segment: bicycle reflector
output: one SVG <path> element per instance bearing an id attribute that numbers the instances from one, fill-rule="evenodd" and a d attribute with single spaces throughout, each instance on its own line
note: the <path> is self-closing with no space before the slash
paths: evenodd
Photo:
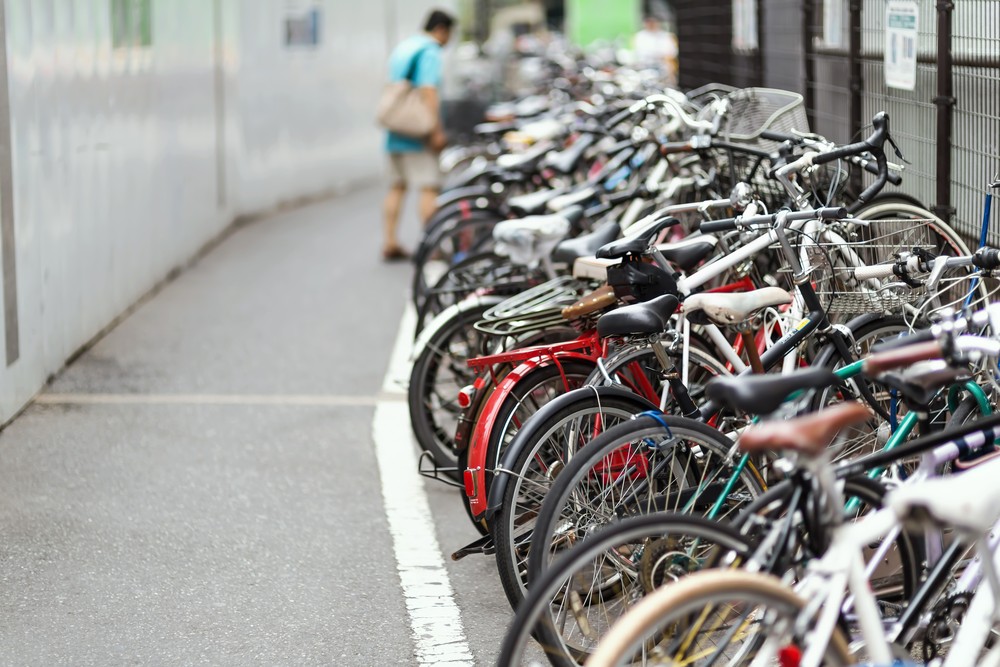
<path id="1" fill-rule="evenodd" d="M 461 409 L 468 409 L 471 405 L 473 396 L 475 389 L 473 385 L 468 385 L 459 390 L 457 398 L 457 403 Z"/>

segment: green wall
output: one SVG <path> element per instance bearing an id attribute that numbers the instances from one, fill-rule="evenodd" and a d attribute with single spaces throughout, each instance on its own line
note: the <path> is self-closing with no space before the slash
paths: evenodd
<path id="1" fill-rule="evenodd" d="M 584 47 L 599 39 L 610 40 L 621 37 L 630 43 L 633 35 L 641 26 L 641 0 L 566 0 L 565 5 L 567 32 L 570 39 L 576 44 Z"/>

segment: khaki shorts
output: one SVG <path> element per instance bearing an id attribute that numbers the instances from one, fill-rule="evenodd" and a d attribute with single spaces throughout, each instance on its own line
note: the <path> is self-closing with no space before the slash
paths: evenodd
<path id="1" fill-rule="evenodd" d="M 442 178 L 437 156 L 426 149 L 419 152 L 411 152 L 389 153 L 389 168 L 390 180 L 393 185 L 403 185 L 420 188 L 440 188 Z"/>

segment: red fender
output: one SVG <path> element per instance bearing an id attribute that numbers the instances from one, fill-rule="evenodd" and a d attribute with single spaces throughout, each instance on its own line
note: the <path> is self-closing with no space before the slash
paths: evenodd
<path id="1" fill-rule="evenodd" d="M 487 449 L 490 434 L 496 423 L 497 414 L 502 404 L 522 378 L 537 368 L 553 364 L 555 359 L 575 359 L 591 363 L 595 363 L 595 356 L 573 351 L 562 351 L 531 358 L 521 363 L 503 378 L 489 398 L 477 422 L 469 444 L 467 468 L 464 472 L 465 489 L 472 515 L 479 521 L 487 510 L 486 467 Z"/>

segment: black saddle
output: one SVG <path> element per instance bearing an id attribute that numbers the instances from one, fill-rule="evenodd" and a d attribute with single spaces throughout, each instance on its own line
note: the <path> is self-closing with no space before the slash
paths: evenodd
<path id="1" fill-rule="evenodd" d="M 568 174 L 573 171 L 587 148 L 593 144 L 594 140 L 593 135 L 585 134 L 579 137 L 571 146 L 561 151 L 549 153 L 542 163 L 542 167 L 549 167 L 562 174 Z"/>
<path id="2" fill-rule="evenodd" d="M 597 333 L 601 337 L 644 335 L 651 335 L 663 332 L 667 327 L 668 321 L 677 308 L 680 301 L 674 296 L 670 294 L 658 297 L 646 302 L 623 307 L 606 314 L 599 319 L 597 325 Z"/>
<path id="3" fill-rule="evenodd" d="M 713 252 L 717 244 L 714 238 L 710 237 L 703 238 L 693 237 L 690 242 L 686 239 L 661 250 L 662 255 L 670 262 L 685 272 L 690 271 Z"/>
<path id="4" fill-rule="evenodd" d="M 529 215 L 535 215 L 543 212 L 548 202 L 566 192 L 566 188 L 558 188 L 538 191 L 510 197 L 507 201 L 508 208 L 518 217 L 525 217 Z"/>
<path id="5" fill-rule="evenodd" d="M 610 221 L 603 224 L 591 232 L 574 238 L 563 241 L 558 245 L 552 255 L 552 259 L 557 262 L 573 263 L 579 257 L 594 257 L 597 250 L 618 237 L 621 229 L 616 221 Z"/>
<path id="6" fill-rule="evenodd" d="M 597 258 L 619 259 L 631 254 L 643 254 L 648 251 L 653 239 L 664 229 L 680 223 L 677 219 L 672 217 L 665 217 L 657 220 L 637 234 L 608 244 L 598 250 L 596 254 Z"/>
<path id="7" fill-rule="evenodd" d="M 824 388 L 840 384 L 841 380 L 834 372 L 825 368 L 808 368 L 786 375 L 743 375 L 732 377 L 715 377 L 705 385 L 705 394 L 711 401 L 721 406 L 740 412 L 762 415 L 774 412 L 792 393 L 800 390 Z"/>

